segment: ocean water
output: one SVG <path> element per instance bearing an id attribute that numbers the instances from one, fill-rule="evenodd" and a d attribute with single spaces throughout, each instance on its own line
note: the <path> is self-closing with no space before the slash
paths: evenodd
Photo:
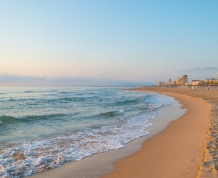
<path id="1" fill-rule="evenodd" d="M 125 144 L 135 139 L 149 134 L 145 129 L 153 125 L 149 122 L 157 116 L 161 114 L 160 108 L 173 104 L 174 98 L 164 95 L 153 93 L 128 91 L 123 88 L 97 88 L 91 87 L 89 88 L 0 88 L 0 177 L 17 177 L 26 176 L 60 166 L 66 162 L 77 161 L 92 155 L 114 149 L 119 149 L 125 147 Z"/>

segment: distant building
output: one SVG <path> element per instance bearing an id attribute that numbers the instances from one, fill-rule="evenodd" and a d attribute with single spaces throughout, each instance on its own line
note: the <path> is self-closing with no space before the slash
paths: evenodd
<path id="1" fill-rule="evenodd" d="M 182 82 L 181 80 L 182 83 L 180 84 L 184 84 L 183 85 L 188 83 L 188 75 L 183 75 L 182 78 Z"/>
<path id="2" fill-rule="evenodd" d="M 170 77 L 168 80 L 169 85 L 170 84 L 172 84 L 172 81 Z"/>
<path id="3" fill-rule="evenodd" d="M 218 71 L 216 77 L 217 79 L 218 81 Z"/>
<path id="4" fill-rule="evenodd" d="M 216 82 L 218 80 L 215 78 L 207 78 L 203 80 L 205 81 L 203 82 L 209 83 L 207 84 L 212 84 Z"/>
<path id="5" fill-rule="evenodd" d="M 196 85 L 194 86 L 199 85 L 204 81 L 198 80 L 192 80 L 192 85 Z"/>
<path id="6" fill-rule="evenodd" d="M 181 79 L 182 78 L 178 77 L 176 79 L 176 84 L 181 84 Z"/>
<path id="7" fill-rule="evenodd" d="M 160 81 L 158 81 L 158 86 L 161 86 L 162 84 L 162 82 Z"/>

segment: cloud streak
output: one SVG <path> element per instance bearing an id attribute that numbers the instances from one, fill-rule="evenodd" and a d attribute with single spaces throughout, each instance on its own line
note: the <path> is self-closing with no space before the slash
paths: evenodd
<path id="1" fill-rule="evenodd" d="M 4 73 L 0 73 L 0 86 L 62 86 L 66 87 L 81 86 L 133 86 L 148 85 L 152 83 L 137 82 L 131 81 L 123 81 L 104 79 L 82 78 L 80 77 L 66 77 L 50 78 L 45 76 L 41 77 L 23 76 L 18 75 L 16 74 Z"/>
<path id="2" fill-rule="evenodd" d="M 20 82 L 32 82 L 39 81 L 43 81 L 47 80 L 47 77 L 43 76 L 45 77 L 38 77 L 24 76 L 20 76 L 16 74 L 4 73 L 0 73 L 0 82 L 5 83 Z"/>
<path id="3" fill-rule="evenodd" d="M 197 67 L 187 70 L 190 71 L 218 71 L 218 67 L 215 67 L 211 66 L 209 67 Z"/>

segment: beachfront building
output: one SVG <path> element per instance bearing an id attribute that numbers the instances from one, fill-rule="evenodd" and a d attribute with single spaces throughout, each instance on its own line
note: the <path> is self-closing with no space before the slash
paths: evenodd
<path id="1" fill-rule="evenodd" d="M 194 85 L 194 86 L 202 84 L 204 82 L 201 80 L 192 80 L 192 85 Z"/>
<path id="2" fill-rule="evenodd" d="M 218 71 L 216 77 L 217 79 L 218 81 Z"/>
<path id="3" fill-rule="evenodd" d="M 160 81 L 158 81 L 158 86 L 162 86 L 162 82 Z"/>
<path id="4" fill-rule="evenodd" d="M 188 80 L 188 75 L 184 75 L 181 77 L 177 77 L 175 81 L 172 81 L 172 80 L 170 77 L 167 82 L 163 82 L 162 80 L 162 82 L 160 81 L 158 82 L 158 86 L 167 86 L 165 87 L 169 86 L 172 87 L 184 85 L 189 85 Z"/>
<path id="5" fill-rule="evenodd" d="M 172 81 L 170 77 L 168 80 L 169 85 L 170 84 L 172 84 Z"/>
<path id="6" fill-rule="evenodd" d="M 182 78 L 182 82 L 181 80 L 182 83 L 180 84 L 186 85 L 184 84 L 188 84 L 188 75 L 183 75 Z"/>
<path id="7" fill-rule="evenodd" d="M 214 78 L 206 78 L 208 79 L 204 79 L 204 84 L 209 85 L 218 85 L 218 79 Z"/>
<path id="8" fill-rule="evenodd" d="M 176 80 L 176 84 L 179 85 L 181 84 L 182 80 L 180 77 L 177 77 Z"/>
<path id="9" fill-rule="evenodd" d="M 213 78 L 208 78 L 204 79 L 204 82 L 207 84 L 213 84 L 217 82 L 217 79 Z"/>

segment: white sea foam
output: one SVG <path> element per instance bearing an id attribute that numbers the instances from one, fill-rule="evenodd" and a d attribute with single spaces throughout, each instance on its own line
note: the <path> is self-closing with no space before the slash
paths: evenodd
<path id="1" fill-rule="evenodd" d="M 161 112 L 149 112 L 151 113 L 140 114 L 125 120 L 124 124 L 120 127 L 114 126 L 105 126 L 98 129 L 86 130 L 87 131 L 73 133 L 69 135 L 54 138 L 31 142 L 24 142 L 23 144 L 8 148 L 4 150 L 4 153 L 0 154 L 0 176 L 17 177 L 30 175 L 50 168 L 54 168 L 63 164 L 66 162 L 79 160 L 97 153 L 104 152 L 113 149 L 117 149 L 125 147 L 124 143 L 125 144 L 139 137 L 147 135 L 148 133 L 145 129 L 152 125 L 148 120 L 153 118 Z M 14 156 L 17 153 L 22 153 L 26 158 L 16 161 Z"/>
<path id="2" fill-rule="evenodd" d="M 172 104 L 172 103 L 174 100 L 174 98 L 164 95 L 162 95 L 154 93 L 149 93 L 149 95 L 153 97 L 149 98 L 150 97 L 145 97 L 142 99 L 143 101 L 144 102 L 150 103 L 148 105 L 148 107 L 154 110 L 162 107 L 168 105 Z"/>
<path id="3" fill-rule="evenodd" d="M 119 109 L 118 114 L 122 114 L 120 115 L 124 114 L 124 110 L 120 110 Z"/>

